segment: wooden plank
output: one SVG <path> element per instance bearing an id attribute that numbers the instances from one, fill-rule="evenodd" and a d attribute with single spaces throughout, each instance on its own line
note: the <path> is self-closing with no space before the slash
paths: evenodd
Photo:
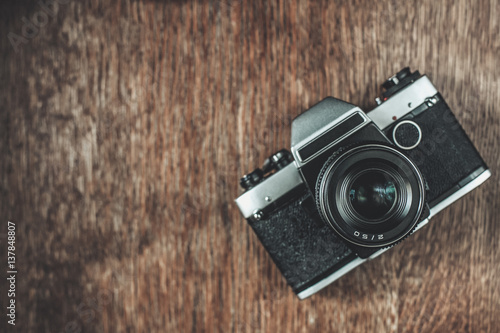
<path id="1" fill-rule="evenodd" d="M 17 223 L 18 292 L 17 331 L 50 332 L 298 332 L 321 331 L 358 332 L 500 332 L 499 166 L 500 102 L 499 93 L 500 3 L 494 0 L 466 1 L 259 1 L 94 1 L 59 4 L 56 13 L 15 51 L 8 33 L 23 35 L 23 18 L 43 20 L 42 7 L 25 0 L 2 6 L 0 79 L 3 85 L 0 94 L 0 216 L 3 220 L 0 234 L 5 234 L 7 219 Z M 406 65 L 429 75 L 494 173 L 491 180 L 437 216 L 428 226 L 380 258 L 364 265 L 304 302 L 297 300 L 234 204 L 240 176 L 260 165 L 269 154 L 290 145 L 290 126 L 293 118 L 328 94 L 371 109 L 385 79 Z M 2 278 L 0 306 L 7 308 L 6 280 Z"/>

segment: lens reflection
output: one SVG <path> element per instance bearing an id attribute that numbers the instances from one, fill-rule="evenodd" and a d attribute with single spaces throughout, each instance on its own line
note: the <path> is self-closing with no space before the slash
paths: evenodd
<path id="1" fill-rule="evenodd" d="M 371 220 L 375 220 L 383 218 L 392 208 L 396 200 L 396 189 L 393 178 L 386 173 L 376 170 L 372 170 L 364 173 L 357 178 L 353 183 L 349 192 L 351 203 L 355 211 L 364 218 Z"/>

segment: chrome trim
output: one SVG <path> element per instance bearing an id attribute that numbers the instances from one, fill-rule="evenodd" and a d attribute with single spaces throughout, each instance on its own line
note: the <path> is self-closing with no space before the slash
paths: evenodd
<path id="1" fill-rule="evenodd" d="M 424 226 L 428 224 L 430 217 L 427 218 L 420 222 L 417 226 L 412 232 L 413 233 L 417 231 L 423 227 Z"/>
<path id="2" fill-rule="evenodd" d="M 329 276 L 310 287 L 304 290 L 297 294 L 297 295 L 301 300 L 311 296 L 322 289 L 329 285 L 333 282 L 339 278 L 352 270 L 366 261 L 368 259 L 363 259 L 358 257 Z M 382 251 L 384 250 L 379 250 Z"/>
<path id="3" fill-rule="evenodd" d="M 438 92 L 427 76 L 424 75 L 413 83 L 385 101 L 374 109 L 368 113 L 369 118 L 382 130 L 412 111 L 425 102 L 427 99 L 432 97 L 438 93 Z M 396 120 L 392 118 L 396 116 Z"/>
<path id="4" fill-rule="evenodd" d="M 265 179 L 259 184 L 239 196 L 235 201 L 239 208 L 242 214 L 246 219 L 252 216 L 256 212 L 260 211 L 272 204 L 277 199 L 281 197 L 303 183 L 301 176 L 294 163 L 291 163 L 274 174 Z"/>
<path id="5" fill-rule="evenodd" d="M 482 184 L 491 176 L 491 170 L 485 170 L 484 172 L 453 194 L 441 202 L 430 210 L 430 216 L 418 224 L 413 233 L 425 226 L 433 216 L 457 200 Z M 357 258 L 321 281 L 299 293 L 298 296 L 300 299 L 304 299 L 314 294 L 349 272 L 363 263 L 368 260 L 372 260 L 390 248 L 386 248 L 378 251 L 367 259 Z"/>
<path id="6" fill-rule="evenodd" d="M 348 112 L 354 109 L 359 109 L 354 105 L 349 103 L 332 97 L 327 97 L 299 115 L 292 121 L 291 132 L 291 147 L 302 145 L 301 143 L 310 141 L 308 138 L 312 135 L 320 130 L 327 125 L 331 127 Z"/>
<path id="7" fill-rule="evenodd" d="M 390 249 L 390 248 L 385 248 L 378 251 L 368 258 L 364 259 L 358 257 L 329 276 L 310 287 L 302 291 L 297 295 L 300 299 L 304 299 L 312 295 L 331 284 L 333 282 L 349 272 L 360 265 L 369 260 L 373 259 Z"/>
<path id="8" fill-rule="evenodd" d="M 405 120 L 400 122 L 394 127 L 392 135 L 394 143 L 400 148 L 406 150 L 410 150 L 415 148 L 420 144 L 422 137 L 422 132 L 420 126 L 416 123 L 412 121 L 408 120 Z M 417 141 L 414 145 L 407 147 L 402 145 L 397 141 L 396 136 L 396 130 L 403 124 L 411 124 L 415 126 L 416 127 L 419 134 L 419 137 Z"/>
<path id="9" fill-rule="evenodd" d="M 359 266 L 365 262 L 374 259 L 383 253 L 392 248 L 393 247 L 387 247 L 376 252 L 367 259 L 363 259 L 358 257 L 332 274 L 310 287 L 304 290 L 297 294 L 297 295 L 301 300 L 311 296 L 332 283 L 355 268 Z M 428 223 L 429 219 L 425 219 L 418 224 L 414 231 L 418 230 L 424 226 Z"/>
<path id="10" fill-rule="evenodd" d="M 491 176 L 491 171 L 488 169 L 475 178 L 464 186 L 448 197 L 432 208 L 430 210 L 430 214 L 429 219 L 435 215 L 445 208 L 453 203 L 466 194 L 482 184 L 484 182 Z"/>
<path id="11" fill-rule="evenodd" d="M 305 139 L 290 148 L 293 155 L 297 165 L 299 168 L 304 165 L 309 161 L 325 151 L 334 145 L 343 140 L 366 125 L 372 121 L 359 107 L 356 107 L 351 110 L 345 113 L 341 116 L 337 118 L 334 122 L 329 123 L 310 135 Z M 331 142 L 318 151 L 313 155 L 304 160 L 300 157 L 299 150 L 321 136 L 327 132 L 332 128 L 346 120 L 354 115 L 359 114 L 363 118 L 364 122 L 353 128 L 342 136 Z"/>

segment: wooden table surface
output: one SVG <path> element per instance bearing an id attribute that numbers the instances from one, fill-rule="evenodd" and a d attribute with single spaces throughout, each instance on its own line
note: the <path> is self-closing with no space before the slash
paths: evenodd
<path id="1" fill-rule="evenodd" d="M 500 4 L 499 0 L 395 1 L 252 1 L 224 0 L 202 1 L 59 1 L 57 8 L 26 0 L 1 5 L 0 120 L 0 298 L 2 331 L 39 332 L 500 332 L 500 199 L 499 168 L 500 106 Z M 394 249 L 359 268 L 307 300 L 299 302 L 232 201 L 239 194 L 238 177 L 260 165 L 269 154 L 290 146 L 291 120 L 328 94 L 370 110 L 385 78 L 407 65 L 428 75 L 447 101 L 493 172 L 492 179 L 435 217 L 429 225 Z M 16 326 L 7 325 L 7 221 L 16 222 Z"/>

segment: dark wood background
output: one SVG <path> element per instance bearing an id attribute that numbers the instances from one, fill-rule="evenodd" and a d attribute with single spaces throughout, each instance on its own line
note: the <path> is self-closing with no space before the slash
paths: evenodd
<path id="1" fill-rule="evenodd" d="M 0 178 L 1 327 L 6 327 L 6 236 L 8 219 L 17 223 L 17 318 L 15 332 L 500 332 L 500 188 L 499 184 L 500 78 L 500 1 L 463 1 L 230 1 L 67 1 L 45 19 L 40 5 L 30 0 L 1 5 Z M 488 182 L 434 218 L 428 226 L 380 258 L 358 268 L 318 294 L 301 302 L 295 297 L 232 201 L 239 193 L 238 178 L 261 164 L 270 153 L 290 145 L 291 119 L 328 94 L 371 109 L 382 81 L 406 65 L 427 74 L 440 90 L 494 174 Z M 14 49 L 8 35 L 23 35 L 24 17 L 42 25 Z"/>

